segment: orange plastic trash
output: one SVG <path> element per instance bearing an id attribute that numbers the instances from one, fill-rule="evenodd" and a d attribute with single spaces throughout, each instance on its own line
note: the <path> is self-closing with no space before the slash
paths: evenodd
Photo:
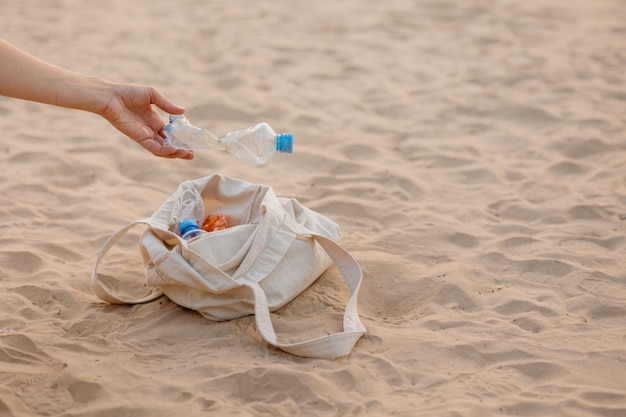
<path id="1" fill-rule="evenodd" d="M 205 220 L 201 228 L 205 231 L 208 232 L 223 230 L 229 227 L 228 221 L 227 217 L 223 214 L 217 214 L 215 215 L 209 215 Z"/>

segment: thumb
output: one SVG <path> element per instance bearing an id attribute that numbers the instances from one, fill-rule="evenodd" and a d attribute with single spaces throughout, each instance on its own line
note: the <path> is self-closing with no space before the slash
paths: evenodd
<path id="1" fill-rule="evenodd" d="M 155 88 L 153 91 L 153 98 L 152 102 L 159 108 L 164 111 L 171 114 L 181 114 L 185 112 L 185 110 L 183 107 L 176 105 L 168 99 Z"/>

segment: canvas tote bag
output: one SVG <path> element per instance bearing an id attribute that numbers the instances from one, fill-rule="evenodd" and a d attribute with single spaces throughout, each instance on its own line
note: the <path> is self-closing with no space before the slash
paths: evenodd
<path id="1" fill-rule="evenodd" d="M 249 183 L 221 175 L 213 175 L 180 184 L 176 191 L 151 217 L 131 223 L 121 228 L 106 241 L 97 256 L 91 277 L 91 285 L 96 295 L 106 302 L 120 304 L 148 303 L 164 294 L 177 304 L 197 311 L 207 319 L 222 321 L 254 314 L 259 333 L 266 342 L 292 354 L 305 357 L 334 358 L 348 355 L 357 341 L 365 332 L 357 311 L 357 298 L 362 278 L 362 272 L 356 260 L 338 244 L 339 234 L 337 225 L 326 217 L 301 205 L 297 200 L 277 197 L 270 186 Z M 334 262 L 351 294 L 344 311 L 343 331 L 295 343 L 282 343 L 278 341 L 269 313 L 281 308 L 312 284 Z M 113 293 L 100 279 L 98 268 L 107 252 L 130 229 L 138 224 L 147 226 L 140 239 L 139 246 L 145 269 L 146 283 L 152 289 L 149 294 L 139 299 L 129 299 Z M 188 241 L 176 234 L 183 215 L 190 200 L 195 202 L 194 214 L 200 225 L 206 213 L 220 213 L 226 215 L 231 226 L 227 229 L 208 233 Z"/>

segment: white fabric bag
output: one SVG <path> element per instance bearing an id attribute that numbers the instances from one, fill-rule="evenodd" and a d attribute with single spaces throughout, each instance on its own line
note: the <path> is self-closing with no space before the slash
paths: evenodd
<path id="1" fill-rule="evenodd" d="M 292 354 L 305 357 L 334 358 L 348 355 L 357 341 L 365 332 L 357 311 L 357 298 L 363 274 L 356 260 L 338 244 L 339 236 L 338 226 L 326 217 L 303 206 L 296 199 L 278 198 L 270 187 L 246 182 L 220 175 L 213 175 L 199 179 L 182 183 L 171 197 L 150 217 L 124 226 L 107 240 L 98 254 L 91 278 L 91 285 L 97 296 L 110 303 L 142 303 L 151 301 L 164 294 L 177 304 L 197 311 L 208 319 L 220 321 L 255 314 L 258 331 L 266 342 Z M 352 294 L 345 308 L 342 332 L 294 343 L 279 343 L 269 313 L 282 307 L 311 285 L 334 262 Z M 115 294 L 100 281 L 98 267 L 109 249 L 130 229 L 136 225 L 148 226 L 140 239 L 140 248 L 148 286 L 153 287 L 150 294 L 140 299 L 127 299 Z M 209 233 L 188 241 L 181 238 L 177 233 L 184 207 L 183 202 L 195 198 L 200 218 L 207 213 L 223 213 L 229 218 L 230 228 Z"/>

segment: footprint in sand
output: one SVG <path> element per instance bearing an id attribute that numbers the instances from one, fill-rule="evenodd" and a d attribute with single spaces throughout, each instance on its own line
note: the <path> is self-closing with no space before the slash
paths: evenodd
<path id="1" fill-rule="evenodd" d="M 0 362 L 2 369 L 0 373 L 0 382 L 15 387 L 22 387 L 28 385 L 35 385 L 47 380 L 52 376 L 59 373 L 66 365 L 62 362 L 50 356 L 38 348 L 31 339 L 24 335 L 20 334 L 0 334 Z"/>
<path id="2" fill-rule="evenodd" d="M 30 415 L 48 415 L 55 414 L 67 408 L 71 401 L 65 391 L 50 391 L 45 401 L 41 402 L 42 398 L 36 395 L 43 389 L 48 389 L 55 383 L 62 371 L 67 366 L 64 362 L 52 357 L 37 347 L 30 338 L 22 334 L 0 334 L 0 386 L 8 387 L 9 393 L 3 393 L 2 403 L 0 401 L 0 411 L 8 410 L 4 415 L 13 415 L 12 411 L 17 413 L 27 409 Z"/>

